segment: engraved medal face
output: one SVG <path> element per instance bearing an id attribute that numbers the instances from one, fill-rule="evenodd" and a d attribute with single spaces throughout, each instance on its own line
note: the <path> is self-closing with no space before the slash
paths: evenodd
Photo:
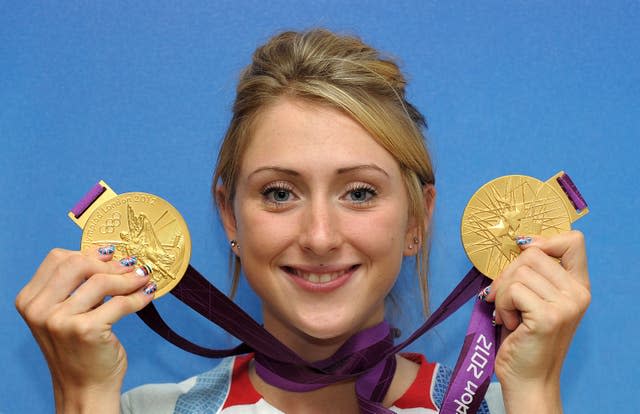
<path id="1" fill-rule="evenodd" d="M 571 219 L 567 210 L 559 195 L 550 185 L 531 177 L 519 175 L 498 177 L 482 186 L 472 197 L 464 211 L 461 226 L 462 243 L 469 258 L 478 270 L 494 280 L 506 266 L 521 252 L 514 239 L 520 235 L 551 235 L 571 230 Z"/>
<path id="2" fill-rule="evenodd" d="M 136 255 L 139 265 L 149 265 L 152 269 L 151 279 L 157 284 L 156 299 L 162 296 L 176 286 L 184 274 L 189 264 L 191 251 L 191 242 L 189 232 L 184 220 L 177 210 L 165 200 L 152 194 L 136 192 L 122 194 L 103 203 L 91 214 L 83 230 L 81 249 L 94 249 L 101 245 L 113 244 L 116 248 L 114 258 L 119 259 Z"/>

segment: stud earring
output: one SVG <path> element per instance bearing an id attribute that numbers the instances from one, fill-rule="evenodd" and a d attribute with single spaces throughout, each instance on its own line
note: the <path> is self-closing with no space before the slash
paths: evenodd
<path id="1" fill-rule="evenodd" d="M 232 249 L 235 248 L 239 249 L 239 245 L 237 241 L 234 239 L 230 241 L 230 245 Z"/>
<path id="2" fill-rule="evenodd" d="M 418 245 L 420 241 L 418 237 L 414 237 L 413 239 L 413 243 L 417 245 Z"/>

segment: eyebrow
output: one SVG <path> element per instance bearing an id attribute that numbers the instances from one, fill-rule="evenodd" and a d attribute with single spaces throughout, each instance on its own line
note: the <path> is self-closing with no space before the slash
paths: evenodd
<path id="1" fill-rule="evenodd" d="M 248 177 L 250 177 L 258 173 L 265 171 L 275 172 L 282 173 L 286 175 L 294 176 L 298 176 L 301 174 L 297 172 L 297 171 L 285 168 L 273 166 L 264 166 L 266 167 L 261 167 L 257 169 L 250 173 Z"/>
<path id="2" fill-rule="evenodd" d="M 372 169 L 378 171 L 382 173 L 386 176 L 389 177 L 389 175 L 384 169 L 380 167 L 375 164 L 366 164 L 362 165 L 359 165 L 350 167 L 340 168 L 337 171 L 338 174 L 344 174 L 360 170 L 365 170 Z"/>
<path id="3" fill-rule="evenodd" d="M 364 165 L 359 165 L 341 168 L 337 169 L 337 174 L 345 174 L 360 170 L 366 170 L 370 169 L 378 171 L 389 177 L 389 175 L 384 169 L 380 167 L 375 164 L 362 164 Z M 257 169 L 250 173 L 249 178 L 255 174 L 265 171 L 276 172 L 296 177 L 301 175 L 296 171 L 291 169 L 274 166 L 265 166 Z"/>

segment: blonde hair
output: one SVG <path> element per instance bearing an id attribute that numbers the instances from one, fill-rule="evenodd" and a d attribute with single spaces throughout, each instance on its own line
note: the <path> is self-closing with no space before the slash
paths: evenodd
<path id="1" fill-rule="evenodd" d="M 434 185 L 433 169 L 422 131 L 426 128 L 425 117 L 406 99 L 405 90 L 406 81 L 398 66 L 392 59 L 383 57 L 379 52 L 353 36 L 340 36 L 321 28 L 302 32 L 284 32 L 275 36 L 254 52 L 252 63 L 242 71 L 233 108 L 233 116 L 221 146 L 214 175 L 212 191 L 216 194 L 217 185 L 224 184 L 224 199 L 216 198 L 219 205 L 232 206 L 242 157 L 251 139 L 252 126 L 262 110 L 283 96 L 299 98 L 312 103 L 330 106 L 346 113 L 363 126 L 376 141 L 392 155 L 399 164 L 409 199 L 409 215 L 418 225 L 420 250 L 416 258 L 416 272 L 419 279 L 425 313 L 428 309 L 427 272 L 428 267 L 429 237 L 426 224 L 425 187 Z M 240 259 L 232 251 L 230 263 L 233 276 L 231 296 L 236 293 L 241 269 Z"/>

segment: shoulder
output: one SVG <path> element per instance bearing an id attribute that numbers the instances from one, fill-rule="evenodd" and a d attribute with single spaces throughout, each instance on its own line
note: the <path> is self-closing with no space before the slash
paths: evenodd
<path id="1" fill-rule="evenodd" d="M 134 413 L 151 412 L 161 414 L 180 413 L 215 412 L 223 405 L 228 393 L 231 381 L 235 357 L 222 359 L 216 367 L 211 370 L 185 380 L 179 383 L 157 384 L 144 385 L 133 389 L 123 394 L 121 398 L 121 413 Z"/>

